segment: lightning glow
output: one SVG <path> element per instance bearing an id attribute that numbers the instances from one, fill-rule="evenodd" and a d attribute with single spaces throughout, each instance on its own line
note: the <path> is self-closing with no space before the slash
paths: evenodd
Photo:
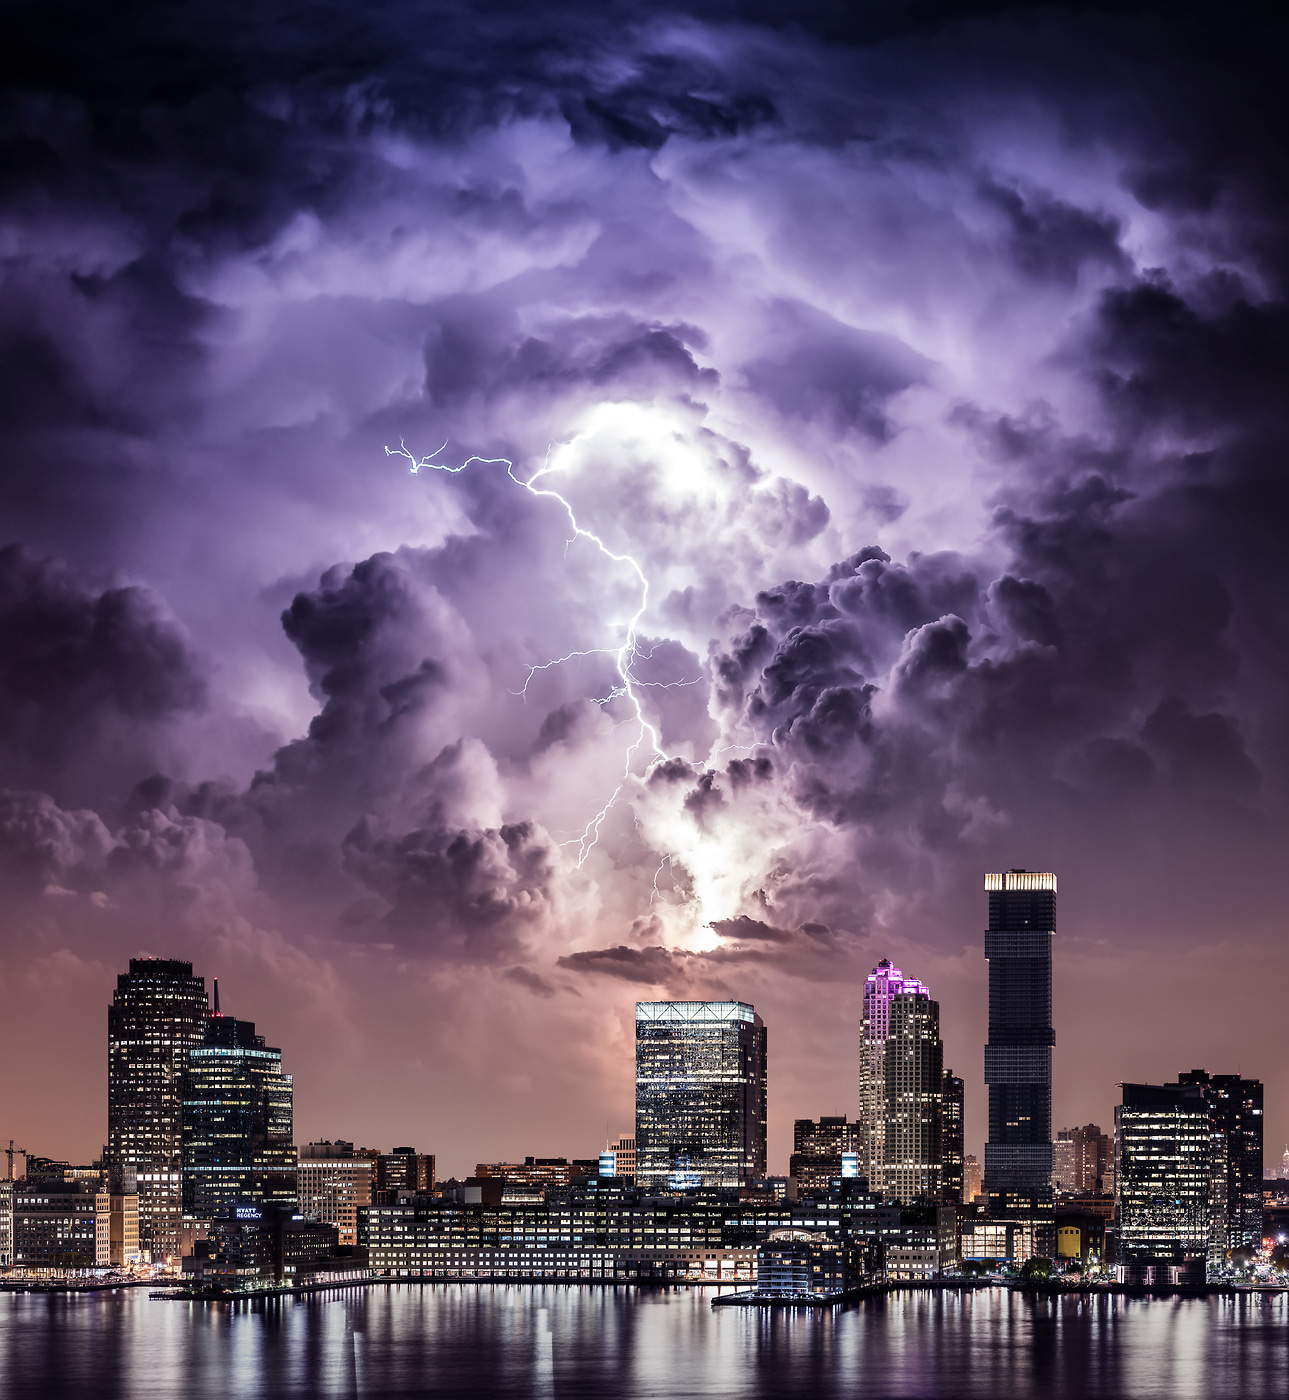
<path id="1" fill-rule="evenodd" d="M 529 664 L 522 688 L 512 693 L 525 698 L 533 676 L 580 658 L 599 655 L 612 657 L 618 683 L 594 702 L 602 706 L 624 696 L 631 704 L 636 724 L 635 736 L 627 748 L 622 775 L 609 798 L 586 824 L 580 836 L 561 845 L 578 844 L 577 863 L 579 870 L 598 841 L 601 828 L 631 776 L 633 763 L 642 749 L 649 751 L 645 773 L 669 756 L 662 750 L 658 731 L 646 715 L 637 690 L 647 687 L 668 688 L 698 684 L 702 677 L 671 682 L 644 682 L 633 673 L 636 662 L 651 658 L 653 648 L 643 652 L 639 645 L 638 628 L 649 602 L 649 579 L 634 556 L 612 550 L 599 536 L 579 523 L 571 503 L 556 490 L 536 484 L 559 468 L 551 464 L 549 453 L 545 464 L 527 480 L 516 475 L 512 460 L 472 455 L 456 466 L 434 461 L 446 449 L 446 442 L 430 456 L 416 457 L 401 440 L 398 448 L 385 447 L 386 455 L 406 458 L 414 475 L 426 470 L 460 474 L 473 464 L 504 467 L 511 480 L 535 497 L 551 499 L 565 510 L 573 534 L 569 542 L 581 537 L 594 545 L 605 558 L 632 570 L 640 587 L 639 605 L 627 622 L 620 646 L 579 649 L 541 663 Z"/>

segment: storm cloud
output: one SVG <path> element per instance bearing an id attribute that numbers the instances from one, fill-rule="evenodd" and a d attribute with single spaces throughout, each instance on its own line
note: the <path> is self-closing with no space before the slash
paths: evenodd
<path id="1" fill-rule="evenodd" d="M 741 995 L 771 1023 L 773 1156 L 796 1115 L 854 1110 L 856 988 L 883 955 L 932 984 L 979 1140 L 980 871 L 1018 865 L 1059 871 L 1057 1117 L 1107 1122 L 1114 1084 L 1209 1060 L 1268 1080 L 1269 1140 L 1289 1134 L 1282 1070 L 1255 1017 L 1227 1026 L 1202 1013 L 1215 964 L 1257 968 L 1279 988 L 1289 759 L 1285 637 L 1289 333 L 1281 162 L 1283 35 L 1216 7 L 824 6 L 807 15 L 775 4 L 484 6 L 401 2 L 364 5 L 17 6 L 0 67 L 0 876 L 5 892 L 0 1026 L 7 1055 L 55 1013 L 91 1061 L 114 972 L 141 950 L 188 957 L 296 1063 L 301 1135 L 416 1142 L 453 1170 L 511 1152 L 593 1153 L 604 1122 L 629 1123 L 633 997 Z M 57 1120 L 37 1074 L 14 1107 L 32 1149 L 85 1157 L 102 1138 L 96 1090 Z"/>

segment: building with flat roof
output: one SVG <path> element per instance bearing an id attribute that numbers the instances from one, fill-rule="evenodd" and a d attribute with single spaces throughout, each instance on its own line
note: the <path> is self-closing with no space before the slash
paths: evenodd
<path id="1" fill-rule="evenodd" d="M 1177 1083 L 1199 1086 L 1209 1108 L 1211 1128 L 1215 1134 L 1213 1200 L 1215 1218 L 1221 1220 L 1222 1241 L 1214 1240 L 1214 1250 L 1220 1247 L 1223 1254 L 1235 1248 L 1260 1249 L 1263 1233 L 1263 1083 L 1236 1075 L 1211 1075 L 1202 1069 L 1180 1074 Z"/>
<path id="2" fill-rule="evenodd" d="M 985 1048 L 985 1080 L 989 1094 L 988 1138 L 985 1148 L 984 1181 L 991 1212 L 998 1218 L 1035 1220 L 1039 1250 L 1050 1253 L 1052 1208 L 1052 1049 L 1056 1041 L 1052 1020 L 1052 947 L 1056 918 L 1057 879 L 1053 873 L 1012 870 L 983 877 L 989 908 L 984 950 L 989 966 L 989 1007 L 988 1042 Z"/>
<path id="3" fill-rule="evenodd" d="M 190 1048 L 201 1044 L 209 1010 L 204 978 L 193 976 L 191 963 L 167 959 L 131 958 L 128 972 L 120 975 L 108 1014 L 108 1139 L 105 1156 L 109 1190 L 116 1195 L 138 1190 L 140 1250 L 154 1262 L 176 1257 L 182 1220 L 183 1081 Z"/>
<path id="4" fill-rule="evenodd" d="M 221 1013 L 216 982 L 214 1013 L 206 1020 L 201 1045 L 189 1046 L 183 1088 L 183 1206 L 186 1215 L 207 1220 L 225 1215 L 233 1201 L 296 1203 L 296 1156 L 293 1141 L 293 1077 L 282 1072 L 282 1051 L 268 1046 L 253 1024 Z"/>
<path id="5" fill-rule="evenodd" d="M 844 1157 L 856 1152 L 859 1125 L 842 1115 L 795 1120 L 793 1150 L 790 1160 L 789 1176 L 796 1182 L 799 1196 L 832 1190 L 843 1177 Z"/>
<path id="6" fill-rule="evenodd" d="M 735 1187 L 766 1175 L 766 1115 L 767 1037 L 765 1025 L 752 1006 L 738 1001 L 638 1002 L 636 1010 L 636 1176 L 639 1183 L 657 1191 L 692 1189 L 697 1186 Z"/>
<path id="7" fill-rule="evenodd" d="M 951 1069 L 945 1068 L 943 1076 L 941 1119 L 941 1199 L 948 1204 L 958 1204 L 964 1200 L 965 1134 L 965 1084 L 962 1077 L 954 1075 Z"/>
<path id="8" fill-rule="evenodd" d="M 1119 1261 L 1150 1260 L 1177 1261 L 1206 1258 L 1210 1246 L 1212 1138 L 1208 1105 L 1199 1085 L 1123 1084 L 1121 1105 L 1115 1111 L 1118 1158 L 1116 1174 Z"/>
<path id="9" fill-rule="evenodd" d="M 358 1244 L 359 1211 L 371 1206 L 375 1161 L 363 1148 L 356 1151 L 351 1141 L 325 1141 L 303 1145 L 298 1151 L 297 1188 L 300 1213 L 307 1219 L 337 1226 L 339 1246 L 354 1246 Z"/>

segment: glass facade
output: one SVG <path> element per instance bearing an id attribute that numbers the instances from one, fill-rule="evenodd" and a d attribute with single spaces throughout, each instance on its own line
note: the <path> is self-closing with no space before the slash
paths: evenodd
<path id="1" fill-rule="evenodd" d="M 282 1050 L 266 1046 L 264 1037 L 257 1035 L 253 1023 L 216 1013 L 206 1023 L 202 1045 L 188 1049 L 183 1100 L 183 1204 L 185 1213 L 207 1220 L 225 1214 L 234 1200 L 289 1204 L 295 1203 L 295 1151 L 293 1143 L 293 1086 L 291 1076 L 281 1073 Z"/>
<path id="2" fill-rule="evenodd" d="M 105 1163 L 113 1193 L 138 1191 L 140 1249 L 156 1261 L 177 1253 L 182 1217 L 181 1167 L 183 1078 L 189 1049 L 201 1043 L 209 1009 L 204 979 L 193 975 L 192 964 L 171 959 L 131 959 L 129 973 L 120 975 L 108 1015 L 108 1138 Z"/>
<path id="3" fill-rule="evenodd" d="M 844 1176 L 845 1157 L 851 1157 L 857 1165 L 858 1159 L 855 1147 L 859 1124 L 852 1123 L 844 1116 L 795 1120 L 793 1152 L 790 1161 L 790 1176 L 796 1180 L 799 1196 L 831 1190 Z"/>
<path id="4" fill-rule="evenodd" d="M 989 963 L 989 1036 L 985 1051 L 985 1079 L 989 1094 L 988 1139 L 985 1149 L 984 1182 L 993 1215 L 1007 1217 L 1051 1216 L 1052 1126 L 1051 1059 L 1056 1034 L 1052 1025 L 1052 941 L 1055 929 L 1057 883 L 1055 874 L 1016 870 L 984 876 L 989 918 L 984 951 Z"/>
<path id="5" fill-rule="evenodd" d="M 1214 1136 L 1213 1211 L 1216 1236 L 1220 1221 L 1223 1251 L 1238 1248 L 1260 1249 L 1263 1232 L 1263 1083 L 1236 1075 L 1210 1075 L 1201 1069 L 1179 1075 L 1178 1084 L 1199 1086 L 1209 1108 L 1210 1124 Z"/>
<path id="6" fill-rule="evenodd" d="M 1208 1253 L 1210 1237 L 1211 1132 L 1208 1106 L 1199 1085 L 1123 1084 L 1121 1106 L 1116 1108 L 1117 1173 L 1116 1186 L 1120 1252 L 1126 1261 L 1136 1258 L 1202 1258 Z"/>
<path id="7" fill-rule="evenodd" d="M 638 1183 L 658 1192 L 702 1186 L 733 1187 L 766 1175 L 766 1109 L 767 1041 L 766 1027 L 751 1005 L 738 1002 L 674 1002 L 637 1003 L 636 1014 L 636 1174 Z"/>

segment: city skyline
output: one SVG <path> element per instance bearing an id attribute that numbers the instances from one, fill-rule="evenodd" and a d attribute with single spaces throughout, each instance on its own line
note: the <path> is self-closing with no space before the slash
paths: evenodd
<path id="1" fill-rule="evenodd" d="M 853 1066 L 830 1054 L 862 1014 L 863 977 L 885 957 L 934 988 L 947 1057 L 966 1081 L 966 1143 L 984 1153 L 979 871 L 1060 870 L 1063 891 L 1054 1093 L 1068 1123 L 1107 1122 L 1115 1082 L 1163 1080 L 1187 1060 L 1263 1074 L 1270 1141 L 1289 1142 L 1289 1074 L 1271 1014 L 1209 1015 L 1212 968 L 1238 965 L 1274 991 L 1289 985 L 1284 637 L 1284 256 L 1276 77 L 1257 25 L 1170 24 L 1157 6 L 829 5 L 804 16 L 765 0 L 706 0 L 691 13 L 568 2 L 569 20 L 503 1 L 496 29 L 461 6 L 344 5 L 241 26 L 200 0 L 155 22 L 21 5 L 9 71 L 15 151 L 0 354 L 0 770 L 0 1056 L 27 1062 L 12 1095 L 15 1132 L 81 1158 L 96 1144 L 60 1135 L 99 1113 L 97 1088 L 74 1072 L 92 1056 L 103 981 L 141 953 L 192 961 L 237 994 L 237 1011 L 320 1072 L 295 1105 L 303 1133 L 375 1135 L 414 1098 L 413 1141 L 448 1123 L 447 1159 L 506 1154 L 502 1123 L 538 1152 L 599 1135 L 630 1101 L 631 1004 L 642 999 L 747 1000 L 776 1028 L 770 1154 L 784 1161 L 794 1118 L 851 1106 Z"/>

